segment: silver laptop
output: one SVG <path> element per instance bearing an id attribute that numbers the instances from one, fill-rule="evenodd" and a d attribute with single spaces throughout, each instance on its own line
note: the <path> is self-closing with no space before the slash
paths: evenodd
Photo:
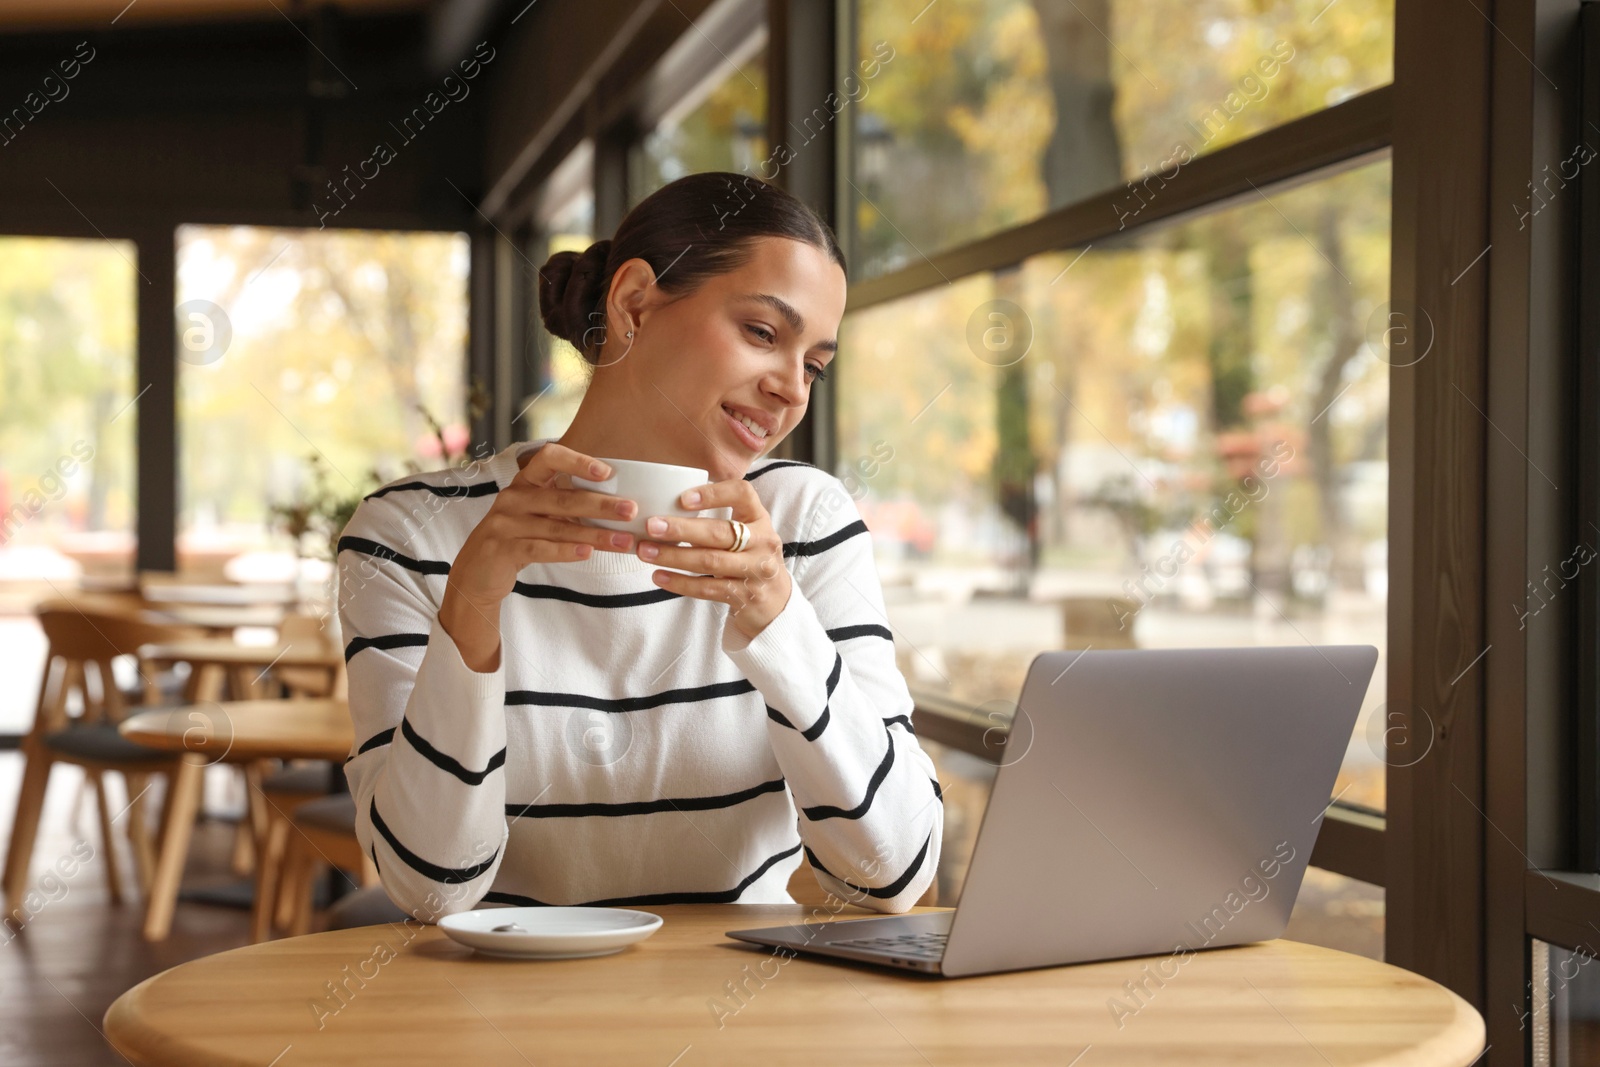
<path id="1" fill-rule="evenodd" d="M 746 942 L 954 977 L 1118 958 L 1192 951 L 1277 938 L 1285 928 L 1377 659 L 1377 649 L 1365 645 L 1214 649 L 1065 651 L 1040 654 L 1030 666 L 956 910 L 732 931 L 727 936 Z"/>

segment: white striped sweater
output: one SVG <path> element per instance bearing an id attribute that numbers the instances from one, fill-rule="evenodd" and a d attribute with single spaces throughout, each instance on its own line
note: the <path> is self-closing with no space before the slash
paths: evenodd
<path id="1" fill-rule="evenodd" d="M 596 551 L 588 560 L 527 566 L 501 607 L 501 663 L 493 673 L 470 670 L 437 619 L 449 568 L 463 542 L 540 441 L 524 442 L 460 469 L 407 476 L 368 495 L 347 525 L 338 544 L 339 605 L 356 742 L 345 770 L 357 807 L 357 834 L 395 904 L 426 922 L 481 904 L 789 903 L 787 883 L 805 851 L 823 889 L 876 911 L 908 910 L 933 881 L 940 854 L 944 808 L 933 764 L 913 734 L 911 696 L 898 670 L 868 533 L 840 480 L 809 464 L 760 459 L 747 472 L 781 537 L 794 588 L 786 607 L 751 641 L 729 625 L 726 605 L 673 594 L 650 580 L 655 566 L 629 554 Z"/>

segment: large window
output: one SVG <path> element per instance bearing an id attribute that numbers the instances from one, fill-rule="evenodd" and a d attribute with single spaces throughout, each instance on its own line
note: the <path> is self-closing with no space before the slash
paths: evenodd
<path id="1" fill-rule="evenodd" d="M 180 565 L 189 571 L 226 572 L 232 577 L 284 576 L 283 567 L 293 567 L 292 545 L 278 529 L 269 509 L 314 494 L 319 476 L 332 494 L 349 498 L 370 489 L 375 480 L 403 474 L 407 460 L 429 469 L 448 465 L 444 453 L 459 454 L 467 445 L 465 364 L 467 240 L 454 234 L 185 227 L 179 232 L 179 328 Z"/>
<path id="2" fill-rule="evenodd" d="M 767 101 L 764 33 L 758 33 L 719 60 L 711 74 L 664 113 L 630 152 L 628 166 L 629 204 L 635 204 L 659 187 L 687 174 L 715 170 L 753 173 L 767 155 L 765 124 Z"/>
<path id="3" fill-rule="evenodd" d="M 68 591 L 85 578 L 121 582 L 131 578 L 134 552 L 133 447 L 137 421 L 134 344 L 136 287 L 140 282 L 133 244 L 121 241 L 0 238 L 0 663 L 7 678 L 22 682 L 0 691 L 0 733 L 21 733 L 32 723 L 45 640 L 30 611 L 38 600 Z"/>
<path id="4" fill-rule="evenodd" d="M 835 383 L 836 466 L 871 528 L 902 669 L 925 711 L 1008 720 L 1032 657 L 1045 649 L 1365 642 L 1382 653 L 1335 786 L 1341 840 L 1365 861 L 1310 874 L 1291 924 L 1292 935 L 1382 957 L 1385 891 L 1351 876 L 1380 872 L 1387 766 L 1412 755 L 1387 708 L 1389 372 L 1398 359 L 1388 327 L 1391 171 L 1369 117 L 1384 97 L 1367 95 L 1337 131 L 1296 122 L 1393 81 L 1393 0 L 1042 4 L 1017 0 L 856 0 L 839 197 L 853 280 Z M 940 902 L 953 903 L 993 776 L 966 753 L 929 741 L 946 783 L 947 839 Z"/>
<path id="5" fill-rule="evenodd" d="M 839 367 L 839 474 L 856 494 L 874 540 L 902 670 L 916 691 L 1008 718 L 1033 655 L 1054 648 L 1365 643 L 1387 650 L 1387 441 L 1390 352 L 1382 336 L 1389 282 L 1389 166 L 1379 162 L 1180 224 L 1141 228 L 1120 239 L 1029 258 L 1016 269 L 974 276 L 846 316 Z M 1331 872 L 1314 872 L 1297 907 L 1295 935 L 1382 958 L 1383 892 Z M 1381 657 L 1334 790 L 1344 805 L 1383 808 L 1388 730 Z M 957 889 L 991 780 L 958 753 L 938 749 L 952 820 L 942 890 Z"/>
<path id="6" fill-rule="evenodd" d="M 544 239 L 546 256 L 563 251 L 583 252 L 594 240 L 595 200 L 593 186 L 593 149 L 587 142 L 565 159 L 549 183 L 540 226 Z M 588 386 L 590 367 L 571 344 L 542 331 L 544 379 L 524 413 L 525 439 L 558 438 L 570 424 Z M 537 288 L 532 302 L 537 316 Z"/>
<path id="7" fill-rule="evenodd" d="M 891 599 L 903 669 L 915 684 L 973 706 L 1015 700 L 1031 657 L 1050 648 L 1335 643 L 1386 645 L 1388 352 L 1369 322 L 1382 319 L 1388 289 L 1389 165 L 1379 163 L 1180 225 L 1142 230 L 1122 241 L 1031 257 L 1017 271 L 977 275 L 846 317 L 839 368 L 841 476 L 857 489 Z M 1383 807 L 1384 725 L 1367 726 L 1385 699 L 1380 665 L 1337 788 L 1346 802 Z"/>
<path id="8" fill-rule="evenodd" d="M 1279 0 L 1275 2 L 1088 0 L 1049 4 L 1017 0 L 858 0 L 859 81 L 845 86 L 855 100 L 851 186 L 856 241 L 851 260 L 861 278 L 1033 219 L 1052 209 L 1129 183 L 1125 217 L 1136 218 L 1152 174 L 1172 176 L 1188 160 L 1392 80 L 1393 0 Z"/>

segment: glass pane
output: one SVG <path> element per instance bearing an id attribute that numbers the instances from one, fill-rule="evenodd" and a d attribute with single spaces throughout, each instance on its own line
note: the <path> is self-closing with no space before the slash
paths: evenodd
<path id="1" fill-rule="evenodd" d="M 1314 867 L 1308 868 L 1288 924 L 1282 936 L 1292 940 L 1334 948 L 1380 961 L 1384 960 L 1385 892 L 1383 888 Z"/>
<path id="2" fill-rule="evenodd" d="M 327 534 L 342 528 L 341 513 L 380 481 L 403 475 L 411 464 L 435 470 L 464 452 L 468 443 L 466 369 L 468 239 L 462 234 L 292 230 L 185 226 L 179 230 L 179 441 L 181 472 L 179 555 L 182 569 L 241 580 L 287 578 L 295 573 L 297 548 L 313 561 L 298 572 L 310 581 L 321 579 L 329 553 Z M 275 508 L 320 499 L 321 528 L 297 544 L 289 538 Z"/>
<path id="3" fill-rule="evenodd" d="M 1381 656 L 1336 789 L 1342 801 L 1382 808 L 1385 758 L 1419 759 L 1385 701 L 1388 353 L 1383 347 L 1389 268 L 1389 164 L 1384 161 L 1202 218 L 1079 251 L 1041 255 L 1004 274 L 972 276 L 905 299 L 846 315 L 838 364 L 841 477 L 854 494 L 871 530 L 910 684 L 975 705 L 1016 700 L 1031 656 L 1052 648 L 1371 643 Z"/>
<path id="4" fill-rule="evenodd" d="M 1572 950 L 1532 939 L 1532 968 L 1528 1002 L 1522 1013 L 1522 1028 L 1532 1028 L 1532 1056 L 1530 1061 L 1533 1067 L 1595 1067 L 1600 1064 L 1600 969 L 1593 954 L 1583 949 Z"/>
<path id="5" fill-rule="evenodd" d="M 525 414 L 526 439 L 555 438 L 565 432 L 575 414 L 587 387 L 591 368 L 571 344 L 544 331 L 540 326 L 542 339 L 549 357 L 548 377 Z M 544 223 L 549 254 L 570 250 L 581 253 L 594 241 L 594 204 L 591 183 L 584 191 L 552 214 Z M 533 299 L 537 302 L 537 290 Z"/>
<path id="6" fill-rule="evenodd" d="M 943 797 L 944 827 L 937 878 L 936 906 L 953 907 L 958 902 L 997 770 L 994 764 L 961 751 L 924 738 L 919 738 L 919 743 L 933 761 Z M 897 647 L 897 656 L 903 651 Z"/>
<path id="7" fill-rule="evenodd" d="M 74 589 L 82 580 L 124 584 L 132 579 L 134 552 L 134 439 L 139 413 L 135 405 L 136 249 L 131 242 L 0 237 L 0 650 L 0 672 L 17 683 L 0 691 L 0 733 L 24 733 L 32 723 L 46 648 L 31 611 L 39 600 Z"/>
<path id="8" fill-rule="evenodd" d="M 1128 183 L 1117 217 L 1130 221 L 1190 159 L 1393 80 L 1393 0 L 1157 0 L 857 0 L 858 64 L 842 88 L 854 105 L 852 166 L 855 236 L 851 262 L 858 278 L 884 273 L 912 260 L 1036 218 L 1049 210 Z"/>
<path id="9" fill-rule="evenodd" d="M 767 157 L 765 124 L 767 108 L 764 32 L 736 53 L 731 53 L 714 75 L 674 107 L 631 151 L 629 163 L 629 204 L 634 205 L 656 189 L 687 174 L 708 171 L 766 173 L 756 169 Z"/>

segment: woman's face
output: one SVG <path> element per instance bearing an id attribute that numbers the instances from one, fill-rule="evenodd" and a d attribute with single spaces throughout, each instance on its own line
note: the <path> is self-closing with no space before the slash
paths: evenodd
<path id="1" fill-rule="evenodd" d="M 756 239 L 749 263 L 735 271 L 710 277 L 691 293 L 676 298 L 662 291 L 644 260 L 631 260 L 617 271 L 610 296 L 610 324 L 594 382 L 605 381 L 615 413 L 634 420 L 624 438 L 646 435 L 660 446 L 652 451 L 661 461 L 706 468 L 713 482 L 738 477 L 793 430 L 806 411 L 813 382 L 834 358 L 846 296 L 845 273 L 824 251 L 804 242 L 774 236 Z M 631 349 L 625 335 L 631 321 L 635 333 Z"/>

